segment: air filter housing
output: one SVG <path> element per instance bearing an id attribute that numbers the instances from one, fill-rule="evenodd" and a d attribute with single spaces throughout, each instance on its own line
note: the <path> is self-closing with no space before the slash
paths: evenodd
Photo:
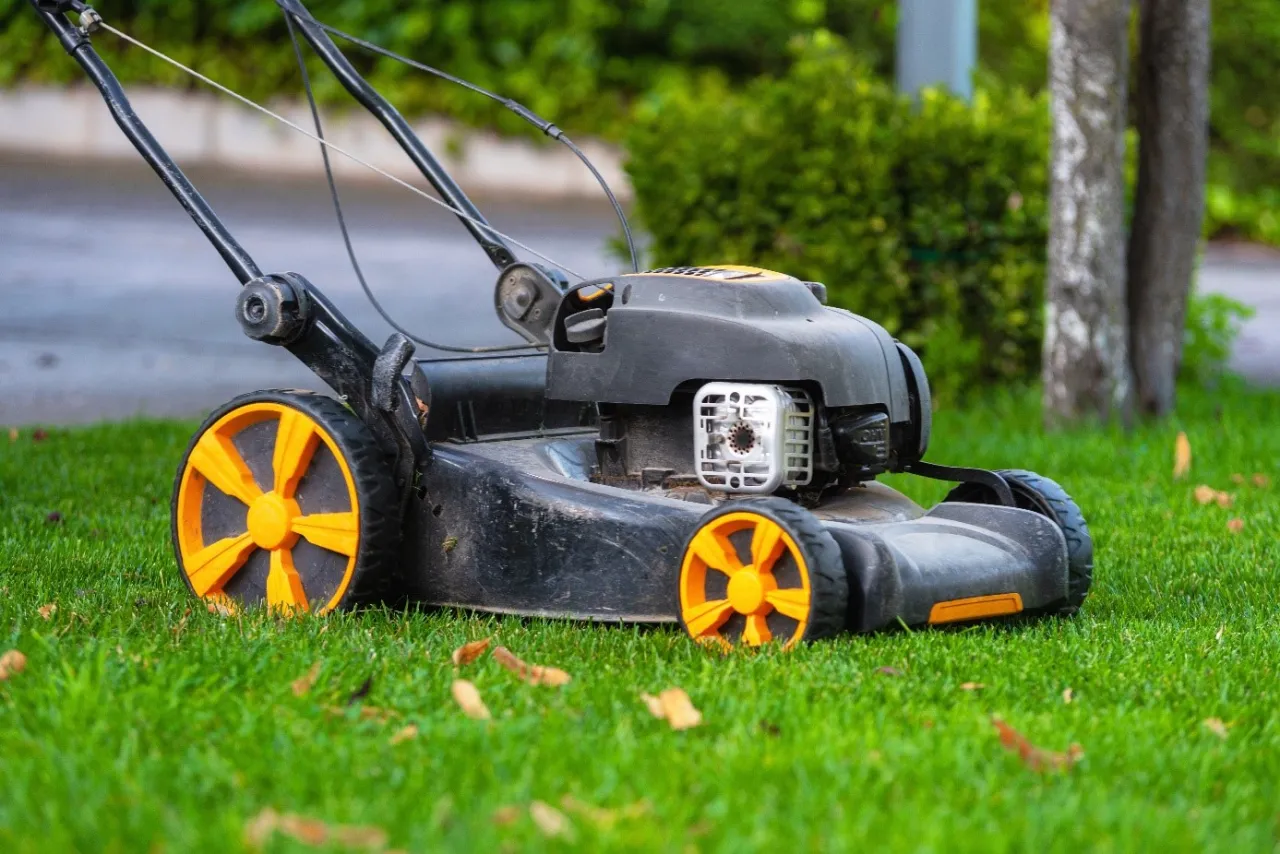
<path id="1" fill-rule="evenodd" d="M 697 478 L 706 489 L 736 493 L 772 493 L 782 486 L 804 486 L 812 480 L 815 406 L 806 390 L 775 385 L 722 382 L 712 382 L 701 387 L 694 397 L 694 447 Z"/>

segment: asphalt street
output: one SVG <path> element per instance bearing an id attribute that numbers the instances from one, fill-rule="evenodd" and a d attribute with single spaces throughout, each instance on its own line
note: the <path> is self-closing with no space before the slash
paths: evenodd
<path id="1" fill-rule="evenodd" d="M 238 285 L 213 249 L 160 183 L 144 166 L 78 165 L 0 158 L 0 424 L 81 423 L 139 415 L 196 416 L 241 392 L 268 387 L 316 387 L 318 380 L 284 351 L 245 339 L 232 315 Z M 366 277 L 393 316 L 422 336 L 459 345 L 511 343 L 519 340 L 495 319 L 492 307 L 493 267 L 452 215 L 397 187 L 344 186 L 344 206 Z M 190 170 L 192 179 L 264 271 L 297 270 L 315 283 L 379 345 L 391 331 L 365 299 L 350 268 L 323 181 L 271 182 L 249 176 Z M 606 240 L 618 231 L 609 207 L 481 198 L 478 202 L 494 226 L 586 276 L 607 275 L 623 266 L 606 251 Z M 1201 269 L 1201 287 L 1236 297 L 1259 309 L 1238 343 L 1234 366 L 1257 381 L 1280 385 L 1280 255 L 1248 247 L 1210 250 Z"/>

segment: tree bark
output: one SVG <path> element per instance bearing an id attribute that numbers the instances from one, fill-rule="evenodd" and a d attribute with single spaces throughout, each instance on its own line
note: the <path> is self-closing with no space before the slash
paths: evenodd
<path id="1" fill-rule="evenodd" d="M 1128 301 L 1132 365 L 1137 406 L 1144 415 L 1163 416 L 1171 411 L 1175 402 L 1176 379 L 1181 360 L 1187 302 L 1191 288 L 1204 211 L 1208 123 L 1208 83 L 1210 59 L 1210 0 L 1141 0 L 1138 68 L 1137 119 L 1140 137 L 1138 181 L 1128 260 Z"/>
<path id="2" fill-rule="evenodd" d="M 1043 358 L 1043 407 L 1047 424 L 1091 418 L 1129 420 L 1132 392 L 1125 285 L 1124 160 L 1129 0 L 1052 0 L 1049 69 L 1052 117 L 1050 216 L 1045 336 Z"/>

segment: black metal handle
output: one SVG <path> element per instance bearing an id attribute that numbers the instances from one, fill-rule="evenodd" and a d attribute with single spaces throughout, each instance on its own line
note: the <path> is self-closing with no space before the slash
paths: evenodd
<path id="1" fill-rule="evenodd" d="M 47 0 L 29 0 L 36 12 L 54 33 L 70 55 L 74 57 L 100 92 L 118 126 L 175 197 L 206 236 L 242 284 L 262 275 L 260 270 L 252 258 L 231 235 L 209 205 L 137 116 L 118 80 L 93 48 L 88 37 L 64 17 L 66 4 L 52 3 Z"/>
<path id="2" fill-rule="evenodd" d="M 362 77 L 300 0 L 275 0 L 278 4 L 298 25 L 304 38 L 353 98 L 373 114 L 395 139 L 421 173 L 448 204 L 465 215 L 459 219 L 500 271 L 515 261 L 514 253 L 501 238 L 487 226 L 487 221 L 412 129 L 400 113 Z"/>

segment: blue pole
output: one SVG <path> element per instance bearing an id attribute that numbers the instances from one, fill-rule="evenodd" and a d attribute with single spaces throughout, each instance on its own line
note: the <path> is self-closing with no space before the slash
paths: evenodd
<path id="1" fill-rule="evenodd" d="M 896 78 L 898 91 L 914 96 L 925 87 L 943 87 L 968 101 L 972 96 L 972 76 L 976 61 L 977 39 L 977 0 L 899 0 L 896 54 Z"/>

